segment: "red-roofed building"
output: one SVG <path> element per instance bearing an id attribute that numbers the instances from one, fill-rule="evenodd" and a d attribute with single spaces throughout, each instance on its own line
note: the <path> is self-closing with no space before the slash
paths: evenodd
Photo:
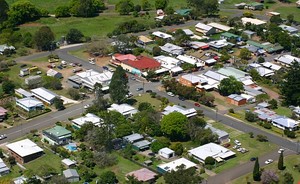
<path id="1" fill-rule="evenodd" d="M 4 120 L 8 111 L 2 107 L 0 107 L 0 122 Z"/>
<path id="2" fill-rule="evenodd" d="M 152 171 L 148 170 L 150 169 L 143 168 L 135 171 L 129 172 L 131 173 L 126 174 L 126 177 L 130 176 L 134 176 L 138 181 L 144 182 L 148 182 L 150 183 L 155 181 L 157 174 Z"/>
<path id="3" fill-rule="evenodd" d="M 120 54 L 115 54 L 112 58 L 111 62 L 114 64 L 119 65 L 125 70 L 131 73 L 139 75 L 142 75 L 143 72 L 147 72 L 151 70 L 156 70 L 160 68 L 161 64 L 157 61 L 151 58 L 144 56 L 135 56 L 131 54 L 122 55 Z"/>

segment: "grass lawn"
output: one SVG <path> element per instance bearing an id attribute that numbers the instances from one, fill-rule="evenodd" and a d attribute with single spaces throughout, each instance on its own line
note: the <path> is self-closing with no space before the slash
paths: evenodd
<path id="1" fill-rule="evenodd" d="M 88 59 L 88 53 L 87 53 L 85 48 L 81 48 L 81 49 L 70 51 L 69 53 L 74 56 L 85 60 Z"/>
<path id="2" fill-rule="evenodd" d="M 37 58 L 30 61 L 39 62 L 48 62 L 48 57 L 40 57 L 42 58 Z"/>
<path id="3" fill-rule="evenodd" d="M 234 129 L 220 123 L 213 123 L 212 125 L 216 128 L 223 130 L 229 133 L 231 141 L 231 142 L 235 140 L 239 140 L 244 148 L 245 148 L 250 151 L 248 152 L 243 154 L 233 149 L 232 149 L 233 143 L 231 143 L 230 149 L 236 153 L 236 157 L 233 158 L 228 160 L 225 164 L 221 165 L 213 170 L 214 172 L 219 173 L 223 171 L 234 167 L 240 164 L 242 164 L 249 161 L 251 157 L 255 157 L 266 154 L 266 153 L 271 151 L 275 149 L 277 149 L 277 147 L 275 144 L 267 142 L 260 142 L 255 139 L 256 138 L 252 138 L 247 134 L 246 134 Z"/>
<path id="4" fill-rule="evenodd" d="M 24 167 L 26 167 L 26 169 L 30 169 L 34 172 L 32 173 L 39 173 L 39 168 L 45 164 L 47 164 L 54 168 L 58 174 L 59 173 L 60 173 L 61 164 L 61 160 L 62 160 L 59 156 L 52 153 L 52 152 L 45 148 L 44 150 L 45 154 L 42 156 L 28 163 L 24 164 Z"/>
<path id="5" fill-rule="evenodd" d="M 137 102 L 134 106 L 137 108 L 138 107 L 140 103 L 145 102 L 151 103 L 154 109 L 158 111 L 160 110 L 161 102 L 162 101 L 160 101 L 155 98 L 151 98 L 150 94 L 146 93 L 147 94 L 143 94 L 140 96 L 136 96 L 133 98 L 137 100 Z"/>
<path id="6" fill-rule="evenodd" d="M 278 115 L 286 116 L 287 117 L 291 117 L 292 116 L 292 112 L 291 109 L 287 108 L 288 107 L 278 106 L 278 108 L 274 110 Z"/>
<path id="7" fill-rule="evenodd" d="M 94 171 L 95 171 L 97 175 L 99 175 L 104 172 L 107 171 L 111 171 L 115 172 L 117 177 L 119 181 L 119 183 L 125 183 L 125 175 L 130 172 L 136 170 L 141 169 L 142 167 L 124 158 L 117 154 L 116 154 L 118 161 L 117 165 L 116 165 L 103 169 L 96 167 L 95 167 Z"/>
<path id="8" fill-rule="evenodd" d="M 19 166 L 15 165 L 14 166 L 10 168 L 10 173 L 6 175 L 2 176 L 0 182 L 3 178 L 3 180 L 7 179 L 11 180 L 12 179 L 20 176 L 22 172 L 22 170 Z"/>
<path id="9" fill-rule="evenodd" d="M 293 156 L 288 156 L 284 158 L 284 163 L 286 167 L 287 168 L 283 171 L 279 171 L 277 168 L 277 163 L 279 162 L 275 162 L 271 164 L 264 167 L 265 170 L 271 170 L 276 172 L 277 176 L 279 176 L 280 182 L 278 183 L 283 184 L 285 183 L 282 181 L 283 175 L 286 172 L 288 172 L 292 174 L 294 179 L 294 183 L 296 184 L 299 180 L 300 182 L 300 173 L 292 167 L 296 164 L 299 164 L 300 162 L 300 157 L 297 155 L 291 155 Z M 242 176 L 239 178 L 233 181 L 232 183 L 235 184 L 247 183 L 248 180 L 251 183 L 260 183 L 258 182 L 253 182 L 252 177 L 252 173 L 249 173 L 249 174 Z"/>
<path id="10" fill-rule="evenodd" d="M 13 81 L 17 87 L 17 88 L 22 86 L 24 83 L 24 79 L 26 78 L 23 78 L 19 77 L 20 69 L 21 69 L 20 66 L 22 64 L 19 64 L 9 67 L 9 70 L 8 70 L 3 73 L 7 73 L 9 75 L 9 79 Z M 30 67 L 30 65 L 26 66 L 29 67 Z"/>
<path id="11" fill-rule="evenodd" d="M 295 6 L 297 5 L 292 5 L 294 6 L 285 6 L 279 7 L 276 9 L 274 10 L 277 12 L 281 13 L 281 17 L 284 18 L 288 18 L 286 17 L 290 14 L 293 14 L 294 15 L 294 19 L 297 21 L 300 21 L 300 16 L 298 16 L 300 12 L 300 9 Z"/>
<path id="12" fill-rule="evenodd" d="M 28 0 L 32 3 L 38 7 L 38 8 L 42 8 L 47 10 L 51 13 L 55 13 L 54 12 L 56 8 L 56 7 L 64 5 L 68 5 L 69 3 L 69 1 L 67 0 L 62 1 L 52 0 Z M 17 0 L 6 0 L 6 1 L 9 5 L 14 4 L 12 3 L 19 1 Z"/>

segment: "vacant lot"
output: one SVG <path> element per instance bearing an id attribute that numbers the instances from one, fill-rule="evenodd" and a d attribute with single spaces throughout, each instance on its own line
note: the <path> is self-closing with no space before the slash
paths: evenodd
<path id="1" fill-rule="evenodd" d="M 155 98 L 150 98 L 152 97 L 148 94 L 142 94 L 144 95 L 134 97 L 137 101 L 137 103 L 133 106 L 138 107 L 140 103 L 145 102 L 151 103 L 154 109 L 158 111 L 162 110 L 160 109 L 161 107 L 161 102 Z"/>
<path id="2" fill-rule="evenodd" d="M 38 8 L 42 8 L 47 10 L 51 13 L 55 13 L 54 12 L 56 8 L 56 7 L 64 5 L 68 5 L 69 3 L 69 1 L 67 0 L 63 0 L 59 1 L 55 0 L 28 0 L 32 3 L 38 7 Z M 13 4 L 13 3 L 17 1 L 15 0 L 6 0 L 9 5 Z"/>

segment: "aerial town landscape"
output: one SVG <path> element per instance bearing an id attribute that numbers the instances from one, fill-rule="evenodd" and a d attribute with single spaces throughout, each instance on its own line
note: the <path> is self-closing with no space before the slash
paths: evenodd
<path id="1" fill-rule="evenodd" d="M 61 0 L 0 0 L 0 184 L 143 184 L 300 184 L 300 5 L 300 1 L 294 0 Z"/>

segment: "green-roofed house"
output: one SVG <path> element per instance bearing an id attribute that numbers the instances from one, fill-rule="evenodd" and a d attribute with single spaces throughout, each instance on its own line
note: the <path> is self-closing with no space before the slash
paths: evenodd
<path id="1" fill-rule="evenodd" d="M 176 14 L 183 15 L 181 16 L 186 16 L 190 15 L 191 9 L 178 9 L 180 10 L 176 10 Z"/>
<path id="2" fill-rule="evenodd" d="M 254 3 L 251 3 L 245 6 L 249 7 L 248 8 L 248 9 L 253 10 L 262 10 L 264 8 L 264 4 L 256 2 L 252 2 Z"/>
<path id="3" fill-rule="evenodd" d="M 249 39 L 246 43 L 251 46 L 254 46 L 260 49 L 262 49 L 266 51 L 266 52 L 270 54 L 275 53 L 281 52 L 284 48 L 279 44 L 273 44 L 266 42 L 268 43 L 260 43 L 250 40 Z"/>
<path id="4" fill-rule="evenodd" d="M 55 126 L 55 127 L 45 130 L 42 133 L 42 139 L 45 143 L 45 141 L 52 145 L 62 145 L 66 144 L 70 142 L 72 136 L 71 131 L 68 130 L 61 126 Z"/>
<path id="5" fill-rule="evenodd" d="M 226 39 L 227 41 L 231 40 L 235 39 L 233 40 L 240 41 L 241 39 L 241 37 L 239 35 L 233 34 L 229 32 L 225 32 L 221 34 L 220 38 L 222 39 Z"/>

